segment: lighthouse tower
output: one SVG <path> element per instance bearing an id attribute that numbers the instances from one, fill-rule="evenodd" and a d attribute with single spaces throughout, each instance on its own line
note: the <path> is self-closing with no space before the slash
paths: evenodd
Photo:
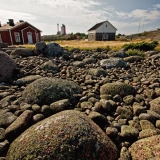
<path id="1" fill-rule="evenodd" d="M 62 24 L 61 29 L 61 33 L 62 35 L 66 35 L 66 28 L 64 24 Z"/>

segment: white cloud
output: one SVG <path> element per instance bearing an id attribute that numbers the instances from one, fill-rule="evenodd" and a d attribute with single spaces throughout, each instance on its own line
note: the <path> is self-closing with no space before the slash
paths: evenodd
<path id="1" fill-rule="evenodd" d="M 14 17 L 15 20 L 19 20 L 23 19 L 30 20 L 34 20 L 37 18 L 35 16 L 29 13 L 21 12 L 11 11 L 0 9 L 1 20 L 5 19 L 3 20 L 7 21 L 5 20 L 13 17 Z"/>
<path id="2" fill-rule="evenodd" d="M 153 5 L 155 6 L 153 7 L 160 8 L 160 4 L 155 4 L 157 5 Z"/>
<path id="3" fill-rule="evenodd" d="M 121 19 L 132 18 L 142 20 L 149 20 L 147 21 L 155 20 L 160 18 L 160 11 L 154 8 L 151 10 L 136 9 L 130 12 L 131 13 L 127 12 L 119 11 L 121 12 L 117 11 L 114 12 L 118 15 L 116 16 L 123 18 Z"/>
<path id="4" fill-rule="evenodd" d="M 143 10 L 137 9 L 133 11 L 129 14 L 129 17 L 133 18 L 131 17 L 140 19 L 145 20 L 155 20 L 160 18 L 160 11 L 154 9 L 152 10 Z"/>

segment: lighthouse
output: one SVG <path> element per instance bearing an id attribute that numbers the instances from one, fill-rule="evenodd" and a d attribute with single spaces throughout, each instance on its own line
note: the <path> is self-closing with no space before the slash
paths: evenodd
<path id="1" fill-rule="evenodd" d="M 64 24 L 62 24 L 61 29 L 61 33 L 62 35 L 66 35 L 66 28 Z"/>

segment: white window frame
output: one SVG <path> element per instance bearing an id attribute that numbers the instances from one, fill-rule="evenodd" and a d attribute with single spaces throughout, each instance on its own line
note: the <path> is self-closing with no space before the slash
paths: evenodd
<path id="1" fill-rule="evenodd" d="M 36 35 L 36 42 L 39 42 L 39 36 L 37 32 Z"/>
<path id="2" fill-rule="evenodd" d="M 16 43 L 17 42 L 21 42 L 20 37 L 20 36 L 19 32 L 14 32 L 15 38 Z"/>
<path id="3" fill-rule="evenodd" d="M 2 43 L 2 38 L 0 33 L 0 43 Z"/>

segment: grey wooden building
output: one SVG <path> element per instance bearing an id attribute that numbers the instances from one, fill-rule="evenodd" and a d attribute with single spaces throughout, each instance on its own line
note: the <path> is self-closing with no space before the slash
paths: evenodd
<path id="1" fill-rule="evenodd" d="M 115 40 L 116 31 L 117 29 L 108 21 L 103 21 L 105 22 L 101 22 L 96 24 L 88 30 L 88 40 L 91 41 L 100 41 L 111 40 Z"/>

